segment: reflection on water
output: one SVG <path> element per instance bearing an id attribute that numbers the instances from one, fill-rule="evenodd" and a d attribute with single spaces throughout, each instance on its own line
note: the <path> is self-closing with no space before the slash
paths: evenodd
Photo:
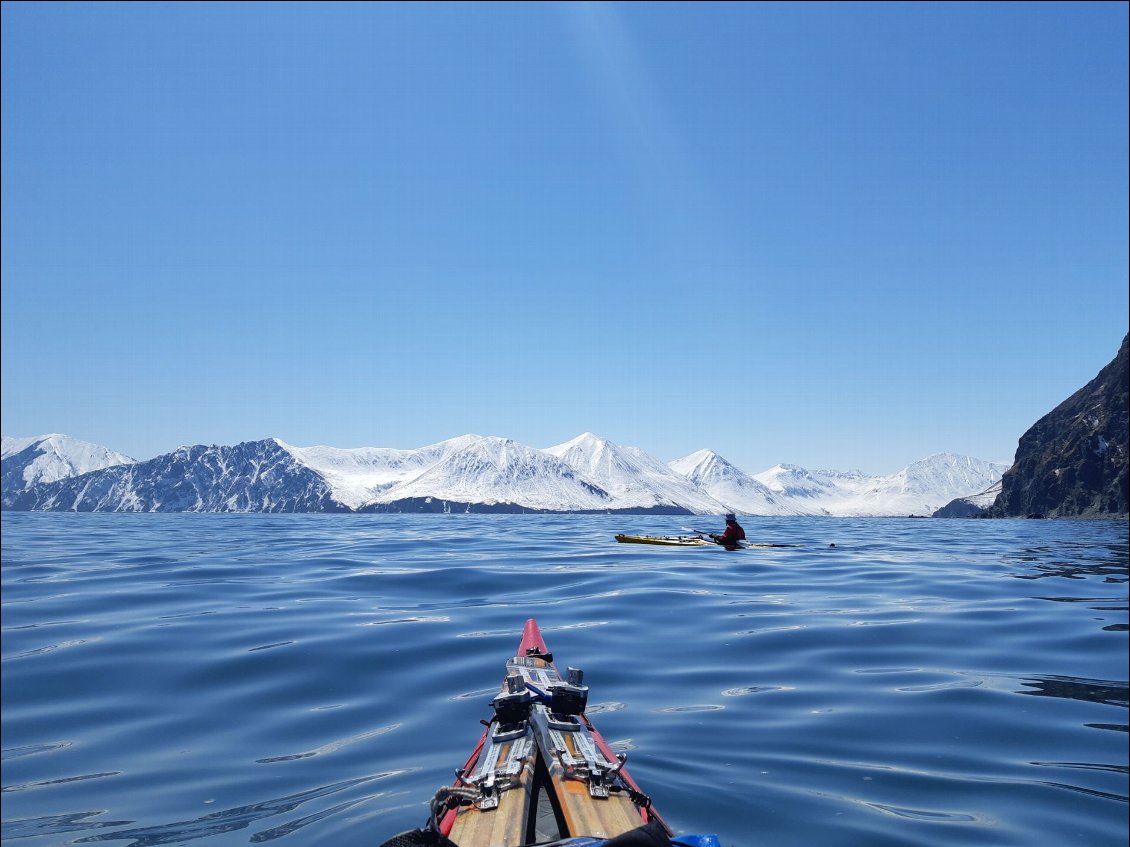
<path id="1" fill-rule="evenodd" d="M 1042 579 L 1052 577 L 1078 580 L 1090 577 L 1103 577 L 1106 583 L 1125 584 L 1130 576 L 1127 571 L 1130 558 L 1130 544 L 1089 545 L 1074 543 L 1065 543 L 1060 545 L 1045 545 L 1027 548 L 1022 551 L 1006 555 L 1003 560 L 1023 562 L 1032 571 L 1013 574 L 1019 579 Z"/>
<path id="2" fill-rule="evenodd" d="M 131 821 L 100 821 L 90 820 L 106 813 L 105 811 L 88 811 L 48 816 L 40 818 L 20 820 L 3 820 L 2 837 L 3 841 L 41 836 L 54 836 L 76 831 L 123 826 L 132 823 Z"/>
<path id="3" fill-rule="evenodd" d="M 1130 703 L 1130 684 L 1125 681 L 1119 682 L 1051 676 L 1020 680 L 1022 684 L 1036 690 L 1021 690 L 1016 693 L 1033 695 L 1064 698 L 1118 706 L 1126 708 Z"/>

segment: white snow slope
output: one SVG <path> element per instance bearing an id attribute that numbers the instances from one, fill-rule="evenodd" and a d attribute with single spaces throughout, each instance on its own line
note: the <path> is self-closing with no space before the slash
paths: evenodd
<path id="1" fill-rule="evenodd" d="M 481 440 L 481 436 L 469 434 L 417 449 L 365 448 L 344 449 L 322 446 L 300 448 L 275 440 L 298 461 L 321 475 L 331 487 L 337 500 L 352 510 L 377 501 L 380 494 L 397 485 L 415 479 L 454 453 Z"/>
<path id="2" fill-rule="evenodd" d="M 611 497 L 604 491 L 583 479 L 568 465 L 556 457 L 506 438 L 486 437 L 472 442 L 447 456 L 417 477 L 389 488 L 373 500 L 377 503 L 389 503 L 409 498 L 428 498 L 459 503 L 510 504 L 534 510 L 573 511 L 603 510 L 614 508 Z"/>
<path id="3" fill-rule="evenodd" d="M 987 509 L 995 503 L 996 499 L 1002 490 L 1002 482 L 999 480 L 984 491 L 979 493 L 961 498 L 972 505 L 982 509 Z"/>
<path id="4" fill-rule="evenodd" d="M 26 486 L 50 482 L 117 465 L 135 463 L 134 459 L 95 444 L 60 434 L 49 434 L 28 438 L 1 437 L 0 459 L 7 459 L 35 444 L 40 455 L 24 467 L 22 477 Z"/>

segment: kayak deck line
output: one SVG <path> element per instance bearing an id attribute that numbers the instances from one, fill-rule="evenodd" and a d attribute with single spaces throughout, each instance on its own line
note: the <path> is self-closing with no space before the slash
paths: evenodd
<path id="1" fill-rule="evenodd" d="M 494 712 L 468 760 L 456 772 L 454 784 L 440 788 L 431 803 L 429 820 L 424 829 L 397 835 L 382 847 L 409 847 L 426 844 L 439 847 L 507 847 L 587 837 L 588 843 L 628 844 L 670 845 L 671 831 L 625 767 L 626 754 L 616 754 L 584 713 L 589 691 L 580 669 L 570 667 L 562 677 L 553 660 L 535 619 L 526 622 L 517 654 L 506 661 L 506 674 L 492 704 Z M 709 847 L 719 844 L 715 836 L 685 836 L 679 843 Z"/>

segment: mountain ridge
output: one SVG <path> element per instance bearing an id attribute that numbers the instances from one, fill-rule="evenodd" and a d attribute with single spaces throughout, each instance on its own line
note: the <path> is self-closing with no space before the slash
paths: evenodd
<path id="1" fill-rule="evenodd" d="M 275 512 L 280 511 L 391 512 L 489 511 L 500 512 L 597 512 L 678 514 L 811 515 L 903 516 L 981 491 L 999 479 L 1003 467 L 971 458 L 939 453 L 887 477 L 870 477 L 859 472 L 813 471 L 783 464 L 753 477 L 711 451 L 702 450 L 665 464 L 639 448 L 623 446 L 588 432 L 566 442 L 540 450 L 507 438 L 468 434 L 416 449 L 296 447 L 274 437 L 228 446 L 193 445 L 139 463 L 103 448 L 93 452 L 104 465 L 81 472 L 66 456 L 55 456 L 54 479 L 23 479 L 26 468 L 53 455 L 47 437 L 4 440 L 2 507 L 6 510 Z M 71 439 L 83 455 L 92 454 L 91 445 Z M 795 481 L 807 481 L 807 492 Z"/>

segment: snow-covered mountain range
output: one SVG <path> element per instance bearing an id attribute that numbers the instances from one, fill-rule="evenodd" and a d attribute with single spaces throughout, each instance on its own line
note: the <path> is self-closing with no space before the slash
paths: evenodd
<path id="1" fill-rule="evenodd" d="M 795 503 L 802 503 L 820 513 L 837 516 L 874 516 L 911 515 L 928 516 L 954 498 L 946 499 L 948 492 L 965 491 L 959 498 L 981 493 L 1000 480 L 1008 465 L 988 462 L 965 456 L 941 453 L 916 462 L 890 476 L 870 476 L 858 471 L 809 470 L 792 465 L 779 465 L 754 477 L 777 495 Z"/>
<path id="2" fill-rule="evenodd" d="M 295 447 L 273 438 L 230 446 L 191 446 L 140 463 L 105 448 L 59 435 L 3 439 L 3 508 L 11 510 L 125 511 L 200 511 L 593 512 L 696 514 L 883 516 L 927 515 L 954 499 L 983 492 L 999 480 L 1008 466 L 945 453 L 929 457 L 887 477 L 873 477 L 859 472 L 815 471 L 784 464 L 751 476 L 707 449 L 665 464 L 638 448 L 618 445 L 586 432 L 569 442 L 539 450 L 505 438 L 466 435 L 416 449 Z"/>

